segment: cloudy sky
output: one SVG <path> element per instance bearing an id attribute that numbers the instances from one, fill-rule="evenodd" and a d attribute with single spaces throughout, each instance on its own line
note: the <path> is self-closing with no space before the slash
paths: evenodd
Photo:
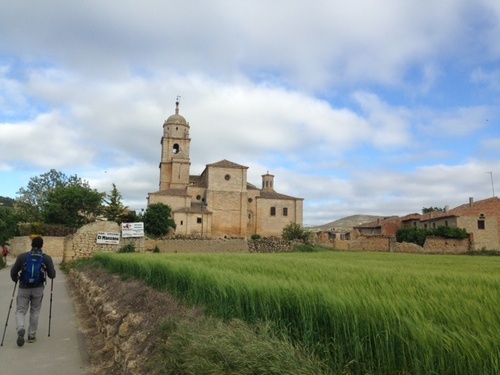
<path id="1" fill-rule="evenodd" d="M 304 225 L 323 224 L 352 214 L 403 215 L 431 206 L 456 206 L 467 202 L 469 197 L 484 200 L 500 189 L 500 0 L 366 0 L 168 1 L 162 0 L 82 1 L 52 0 L 48 1 L 1 1 L 0 6 L 0 195 L 15 198 L 19 188 L 27 186 L 29 179 L 53 169 L 88 180 L 92 188 L 109 192 L 114 182 L 130 209 L 145 209 L 147 193 L 158 190 L 161 135 L 164 120 L 174 113 L 176 96 L 180 95 L 180 113 L 191 123 L 191 174 L 200 174 L 206 165 L 224 159 L 249 167 L 248 181 L 260 187 L 262 173 L 275 174 L 275 189 L 281 193 L 304 198 Z"/>

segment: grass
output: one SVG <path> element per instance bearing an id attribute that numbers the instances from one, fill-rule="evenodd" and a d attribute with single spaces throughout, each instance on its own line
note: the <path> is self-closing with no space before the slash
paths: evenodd
<path id="1" fill-rule="evenodd" d="M 190 304 L 204 306 L 210 315 L 229 321 L 235 319 L 254 324 L 261 322 L 272 325 L 274 333 L 285 336 L 292 342 L 325 361 L 334 373 L 359 374 L 487 374 L 500 373 L 500 315 L 497 310 L 500 303 L 500 259 L 496 257 L 430 256 L 409 254 L 330 252 L 314 253 L 254 254 L 97 254 L 94 258 L 110 270 L 131 277 L 141 278 L 154 287 L 167 290 Z"/>

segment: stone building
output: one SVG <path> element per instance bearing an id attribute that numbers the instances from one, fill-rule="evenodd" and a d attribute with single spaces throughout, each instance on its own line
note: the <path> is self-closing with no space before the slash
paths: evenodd
<path id="1" fill-rule="evenodd" d="M 258 188 L 247 181 L 247 167 L 225 159 L 208 165 L 200 175 L 190 175 L 190 139 L 189 135 L 190 125 L 179 113 L 179 105 L 177 101 L 175 112 L 163 123 L 163 136 L 161 140 L 161 151 L 159 191 L 148 194 L 148 204 L 162 203 L 170 206 L 176 225 L 176 234 L 201 236 L 202 237 L 249 237 L 254 234 L 265 236 L 281 235 L 283 227 L 292 222 L 303 225 L 303 199 L 281 194 L 274 190 L 274 176 L 268 173 L 262 175 L 262 189 Z"/>
<path id="2" fill-rule="evenodd" d="M 433 212 L 427 213 L 420 218 L 420 228 L 433 229 L 442 226 L 446 226 L 462 228 L 472 235 L 472 250 L 479 250 L 483 249 L 500 251 L 500 200 L 497 196 L 477 201 L 470 197 L 468 203 L 461 205 L 450 210 L 446 210 L 443 212 Z"/>

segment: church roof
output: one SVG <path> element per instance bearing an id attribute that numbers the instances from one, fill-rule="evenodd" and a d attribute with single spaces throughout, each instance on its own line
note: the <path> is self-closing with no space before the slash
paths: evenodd
<path id="1" fill-rule="evenodd" d="M 179 213 L 202 213 L 211 214 L 212 212 L 206 208 L 206 205 L 203 209 L 202 203 L 198 202 L 194 202 L 188 207 L 182 207 L 175 210 L 172 212 Z"/>
<path id="2" fill-rule="evenodd" d="M 207 164 L 207 167 L 229 168 L 248 169 L 248 167 L 223 159 L 223 160 L 211 164 Z"/>
<path id="3" fill-rule="evenodd" d="M 260 198 L 271 199 L 275 199 L 294 200 L 303 200 L 303 198 L 298 198 L 282 194 L 278 193 L 274 191 L 268 191 L 262 190 L 260 194 Z"/>
<path id="4" fill-rule="evenodd" d="M 168 188 L 170 189 L 166 189 L 153 193 L 154 194 L 160 195 L 175 196 L 188 196 L 186 189 L 182 188 L 183 189 Z"/>

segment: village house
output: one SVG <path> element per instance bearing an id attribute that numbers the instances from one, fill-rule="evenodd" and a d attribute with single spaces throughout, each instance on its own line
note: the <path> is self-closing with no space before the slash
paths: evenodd
<path id="1" fill-rule="evenodd" d="M 444 212 L 430 212 L 420 217 L 419 227 L 429 229 L 433 229 L 442 226 L 448 226 L 462 228 L 472 235 L 471 242 L 472 246 L 471 250 L 479 250 L 483 249 L 500 251 L 500 200 L 497 196 L 475 202 L 471 196 L 469 202 L 460 206 Z"/>
<path id="2" fill-rule="evenodd" d="M 500 199 L 496 197 L 489 198 L 475 202 L 472 196 L 467 203 L 452 209 L 445 207 L 444 211 L 434 211 L 423 214 L 413 213 L 402 217 L 394 216 L 382 218 L 355 226 L 350 230 L 343 230 L 350 235 L 341 239 L 351 240 L 349 244 L 338 242 L 340 238 L 331 232 L 318 234 L 318 242 L 331 242 L 338 246 L 346 248 L 363 248 L 363 237 L 367 242 L 374 241 L 374 237 L 395 237 L 399 229 L 412 227 L 426 229 L 433 229 L 443 226 L 455 227 L 465 229 L 469 235 L 470 246 L 467 250 L 479 250 L 483 249 L 500 251 Z M 456 246 L 453 241 L 443 241 L 444 247 L 448 243 L 451 247 Z M 383 246 L 389 250 L 389 243 L 385 244 L 382 240 Z"/>
<path id="3" fill-rule="evenodd" d="M 163 123 L 163 135 L 161 141 L 161 152 L 159 190 L 148 194 L 148 204 L 161 203 L 171 206 L 173 218 L 176 224 L 175 234 L 216 238 L 235 237 L 244 238 L 257 234 L 263 236 L 280 236 L 284 227 L 290 223 L 303 224 L 303 199 L 279 193 L 275 190 L 274 176 L 268 172 L 262 175 L 262 185 L 260 189 L 247 181 L 247 167 L 225 159 L 208 165 L 200 175 L 190 175 L 190 146 L 191 140 L 189 136 L 190 125 L 179 113 L 179 105 L 177 101 L 175 112 Z"/>
<path id="4" fill-rule="evenodd" d="M 374 221 L 362 224 L 354 227 L 354 229 L 358 231 L 360 235 L 378 235 L 395 236 L 398 230 L 401 226 L 401 218 L 394 216 L 390 216 L 392 217 L 381 218 Z"/>

